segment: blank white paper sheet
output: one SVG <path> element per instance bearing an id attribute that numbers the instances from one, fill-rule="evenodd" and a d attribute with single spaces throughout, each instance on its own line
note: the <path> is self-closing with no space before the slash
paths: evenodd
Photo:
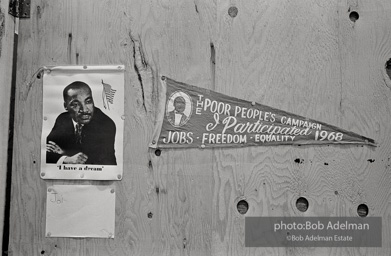
<path id="1" fill-rule="evenodd" d="M 54 185 L 47 188 L 47 194 L 46 229 L 46 237 L 83 237 L 106 238 L 114 238 L 115 222 L 115 190 L 112 186 L 78 185 Z"/>

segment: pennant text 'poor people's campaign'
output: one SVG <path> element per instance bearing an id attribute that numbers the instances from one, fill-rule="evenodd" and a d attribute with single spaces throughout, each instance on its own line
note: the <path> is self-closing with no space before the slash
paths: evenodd
<path id="1" fill-rule="evenodd" d="M 159 110 L 154 137 L 150 146 L 154 148 L 219 147 L 258 146 L 289 144 L 362 144 L 375 145 L 374 140 L 333 126 L 253 102 L 246 101 L 209 90 L 185 84 L 163 77 L 162 82 L 162 88 L 159 95 Z"/>

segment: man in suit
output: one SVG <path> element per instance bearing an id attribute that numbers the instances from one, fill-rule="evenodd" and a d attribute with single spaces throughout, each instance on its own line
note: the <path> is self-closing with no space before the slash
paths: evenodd
<path id="1" fill-rule="evenodd" d="M 168 113 L 168 116 L 167 116 L 170 123 L 175 126 L 181 126 L 185 124 L 187 120 L 187 116 L 184 113 L 184 111 L 186 107 L 186 103 L 185 99 L 181 96 L 179 96 L 175 98 L 174 101 L 173 106 L 174 104 L 174 110 Z"/>
<path id="2" fill-rule="evenodd" d="M 46 159 L 47 163 L 68 164 L 88 164 L 111 165 L 117 165 L 114 146 L 116 129 L 115 123 L 97 107 L 95 107 L 90 87 L 84 82 L 77 81 L 68 85 L 63 91 L 64 107 L 67 112 L 60 114 L 57 118 L 54 126 L 47 138 L 47 150 Z"/>

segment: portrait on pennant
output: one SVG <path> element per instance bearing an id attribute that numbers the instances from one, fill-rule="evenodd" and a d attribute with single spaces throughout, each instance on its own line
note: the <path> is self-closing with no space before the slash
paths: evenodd
<path id="1" fill-rule="evenodd" d="M 187 93 L 180 91 L 176 91 L 171 95 L 167 101 L 166 106 L 166 117 L 170 124 L 175 127 L 180 127 L 186 124 L 189 120 L 192 114 L 193 109 L 193 105 L 191 99 L 191 98 Z"/>

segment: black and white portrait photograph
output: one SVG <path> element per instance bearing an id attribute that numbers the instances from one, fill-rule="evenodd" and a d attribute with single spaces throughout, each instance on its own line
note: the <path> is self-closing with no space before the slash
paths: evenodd
<path id="1" fill-rule="evenodd" d="M 44 74 L 43 107 L 43 125 L 41 143 L 42 159 L 41 178 L 87 179 L 112 179 L 116 180 L 122 176 L 123 142 L 123 88 L 124 78 L 122 66 L 105 66 L 101 67 L 95 66 L 72 66 L 68 67 L 56 67 L 46 70 Z"/>

